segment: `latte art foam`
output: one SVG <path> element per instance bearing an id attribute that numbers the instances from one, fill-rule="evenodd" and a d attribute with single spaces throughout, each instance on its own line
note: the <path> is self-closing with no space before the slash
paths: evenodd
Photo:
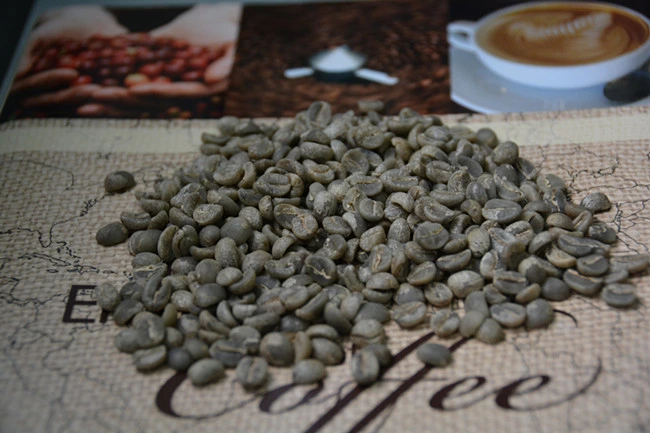
<path id="1" fill-rule="evenodd" d="M 602 37 L 604 32 L 612 23 L 612 16 L 608 13 L 592 13 L 584 16 L 568 20 L 559 24 L 539 25 L 529 22 L 518 22 L 509 26 L 509 33 L 515 38 L 523 42 L 544 43 L 554 40 L 572 40 L 585 39 L 596 40 Z"/>
<path id="2" fill-rule="evenodd" d="M 518 62 L 552 66 L 575 65 L 597 62 L 613 58 L 634 50 L 644 43 L 648 38 L 649 30 L 645 22 L 622 11 L 604 6 L 568 5 L 557 4 L 552 6 L 534 7 L 510 13 L 497 18 L 486 25 L 477 34 L 477 43 L 494 54 Z"/>

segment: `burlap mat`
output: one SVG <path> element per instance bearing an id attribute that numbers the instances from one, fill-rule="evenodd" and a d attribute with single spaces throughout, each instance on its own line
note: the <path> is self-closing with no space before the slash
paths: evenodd
<path id="1" fill-rule="evenodd" d="M 0 385 L 0 431 L 5 432 L 284 432 L 349 431 L 400 432 L 404 431 L 513 432 L 638 432 L 650 430 L 650 321 L 647 317 L 650 300 L 650 277 L 635 278 L 642 303 L 637 308 L 623 311 L 607 307 L 602 301 L 575 296 L 555 307 L 563 312 L 547 331 L 508 331 L 506 342 L 493 348 L 476 341 L 441 340 L 455 349 L 453 364 L 446 369 L 423 369 L 412 350 L 422 340 L 441 341 L 424 329 L 407 332 L 389 328 L 391 350 L 401 355 L 380 382 L 368 389 L 354 387 L 346 364 L 332 369 L 321 387 L 292 387 L 289 369 L 272 369 L 272 382 L 259 395 L 243 392 L 230 371 L 222 382 L 198 390 L 167 368 L 148 375 L 137 373 L 128 355 L 118 353 L 112 342 L 119 329 L 110 320 L 103 322 L 99 308 L 94 303 L 92 286 L 108 280 L 120 285 L 127 281 L 131 258 L 125 245 L 104 249 L 93 240 L 97 228 L 118 218 L 121 210 L 137 210 L 133 194 L 104 195 L 103 178 L 110 171 L 123 169 L 135 172 L 139 188 L 147 188 L 159 176 L 167 174 L 196 156 L 200 132 L 213 128 L 210 122 L 71 121 L 51 120 L 8 123 L 0 127 Z M 649 108 L 515 115 L 446 117 L 448 123 L 464 122 L 474 128 L 491 125 L 503 139 L 512 139 L 524 146 L 523 155 L 566 180 L 575 202 L 593 190 L 607 193 L 616 206 L 599 217 L 620 231 L 617 251 L 649 252 L 650 240 L 650 141 Z"/>

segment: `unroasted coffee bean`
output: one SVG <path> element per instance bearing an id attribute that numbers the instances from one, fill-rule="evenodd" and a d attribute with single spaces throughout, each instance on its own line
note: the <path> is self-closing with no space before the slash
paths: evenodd
<path id="1" fill-rule="evenodd" d="M 143 252 L 138 254 L 133 258 L 132 262 L 132 266 L 135 268 L 152 265 L 162 262 L 161 261 L 160 257 L 156 254 L 149 252 Z"/>
<path id="2" fill-rule="evenodd" d="M 222 205 L 205 203 L 206 204 L 200 204 L 195 207 L 192 214 L 193 219 L 201 226 L 207 226 L 211 224 L 214 224 L 219 222 L 223 216 L 223 209 Z"/>
<path id="3" fill-rule="evenodd" d="M 391 318 L 391 311 L 384 305 L 379 303 L 373 302 L 366 302 L 361 305 L 357 314 L 354 319 L 355 322 L 357 322 L 369 319 L 375 320 L 381 323 L 387 323 Z"/>
<path id="4" fill-rule="evenodd" d="M 128 248 L 130 253 L 134 256 L 142 252 L 146 252 L 157 253 L 158 240 L 163 232 L 159 230 L 155 230 L 149 229 L 148 230 L 138 231 L 132 234 L 128 242 Z"/>
<path id="5" fill-rule="evenodd" d="M 639 273 L 647 269 L 650 264 L 650 255 L 646 254 L 637 254 L 635 255 L 630 255 L 616 256 L 612 257 L 610 262 L 613 269 L 624 269 L 631 274 Z"/>
<path id="6" fill-rule="evenodd" d="M 542 328 L 547 326 L 554 321 L 554 312 L 550 303 L 543 299 L 537 299 L 526 305 L 526 325 L 527 329 Z"/>
<path id="7" fill-rule="evenodd" d="M 362 304 L 363 300 L 363 296 L 359 293 L 352 293 L 343 299 L 342 299 L 340 307 L 341 312 L 348 320 L 352 321 L 356 316 Z"/>
<path id="8" fill-rule="evenodd" d="M 280 323 L 279 330 L 285 332 L 294 333 L 303 331 L 308 328 L 309 324 L 308 322 L 293 315 L 285 315 L 280 319 Z"/>
<path id="9" fill-rule="evenodd" d="M 603 284 L 608 285 L 606 284 L 625 282 L 629 276 L 629 272 L 624 269 L 616 269 L 612 270 L 603 276 Z"/>
<path id="10" fill-rule="evenodd" d="M 333 260 L 338 260 L 344 257 L 346 251 L 348 246 L 344 237 L 337 234 L 328 236 L 318 253 L 327 257 Z M 377 257 L 373 257 L 373 262 L 378 263 L 375 265 L 384 267 L 385 265 L 378 264 L 386 260 L 380 255 Z M 379 251 L 375 254 L 380 254 Z M 275 246 L 278 242 L 273 245 Z M 381 245 L 376 246 L 380 247 Z"/>
<path id="11" fill-rule="evenodd" d="M 133 328 L 126 328 L 119 332 L 116 336 L 114 342 L 117 349 L 122 352 L 127 353 L 132 353 L 141 348 L 139 344 L 139 339 L 140 333 L 137 329 Z"/>
<path id="12" fill-rule="evenodd" d="M 385 272 L 379 272 L 371 275 L 369 279 L 366 283 L 366 288 L 373 290 L 395 290 L 399 287 L 399 283 L 395 277 L 391 273 Z"/>
<path id="13" fill-rule="evenodd" d="M 172 326 L 176 325 L 176 321 L 178 318 L 178 310 L 174 304 L 166 304 L 165 308 L 160 316 L 163 320 L 164 326 Z"/>
<path id="14" fill-rule="evenodd" d="M 340 336 L 336 330 L 332 326 L 325 324 L 317 324 L 311 326 L 305 331 L 306 335 L 310 338 L 323 338 L 328 339 L 332 341 L 340 341 Z"/>
<path id="15" fill-rule="evenodd" d="M 103 283 L 95 287 L 95 295 L 98 306 L 104 310 L 108 311 L 112 311 L 118 306 L 121 301 L 120 295 L 114 285 L 107 283 Z"/>
<path id="16" fill-rule="evenodd" d="M 486 302 L 490 305 L 492 305 L 505 302 L 509 299 L 501 293 L 493 284 L 489 284 L 484 287 L 482 291 L 485 295 Z"/>
<path id="17" fill-rule="evenodd" d="M 313 278 L 315 282 L 324 286 L 335 283 L 338 277 L 336 270 L 336 266 L 333 260 L 327 257 L 318 255 L 310 255 L 305 261 L 305 267 L 309 275 Z"/>
<path id="18" fill-rule="evenodd" d="M 292 377 L 293 383 L 301 385 L 313 384 L 321 381 L 326 377 L 327 373 L 325 366 L 320 360 L 314 359 L 303 359 L 295 364 L 292 370 Z"/>
<path id="19" fill-rule="evenodd" d="M 581 257 L 576 261 L 577 269 L 580 274 L 587 276 L 600 276 L 604 274 L 608 271 L 609 267 L 609 263 L 606 257 L 602 255 L 598 254 L 594 254 Z"/>
<path id="20" fill-rule="evenodd" d="M 464 306 L 466 311 L 477 311 L 484 314 L 487 318 L 489 314 L 489 309 L 485 294 L 483 291 L 478 291 L 476 292 L 472 292 L 465 300 Z"/>
<path id="21" fill-rule="evenodd" d="M 548 227 L 558 227 L 567 230 L 574 230 L 574 226 L 573 221 L 570 217 L 565 214 L 561 213 L 552 213 L 546 217 L 546 223 Z"/>
<path id="22" fill-rule="evenodd" d="M 177 328 L 183 333 L 186 338 L 192 338 L 196 336 L 200 328 L 200 324 L 198 319 L 195 315 L 191 314 L 182 314 L 178 319 L 177 324 Z"/>
<path id="23" fill-rule="evenodd" d="M 523 324 L 526 320 L 526 309 L 522 306 L 518 304 L 509 302 L 497 304 L 490 306 L 490 314 L 493 319 L 506 328 L 514 328 Z"/>
<path id="24" fill-rule="evenodd" d="M 274 329 L 280 322 L 280 315 L 274 311 L 260 312 L 256 309 L 251 315 L 243 319 L 243 324 L 249 326 L 253 327 L 262 333 L 266 333 Z"/>
<path id="25" fill-rule="evenodd" d="M 474 257 L 482 257 L 490 250 L 491 246 L 491 242 L 489 234 L 486 229 L 478 228 L 471 231 L 467 234 L 468 247 Z"/>
<path id="26" fill-rule="evenodd" d="M 497 164 L 515 164 L 519 156 L 519 150 L 517 144 L 511 141 L 505 141 L 496 146 L 494 150 L 494 162 Z"/>
<path id="27" fill-rule="evenodd" d="M 449 233 L 440 223 L 424 222 L 414 229 L 413 238 L 419 245 L 428 250 L 436 250 L 441 248 L 445 245 L 449 238 Z"/>
<path id="28" fill-rule="evenodd" d="M 625 308 L 633 306 L 637 303 L 638 299 L 636 294 L 636 290 L 632 284 L 618 283 L 606 284 L 601 293 L 601 299 L 605 301 L 609 305 L 618 308 Z"/>
<path id="29" fill-rule="evenodd" d="M 147 348 L 159 345 L 159 344 L 163 343 L 165 336 L 165 326 L 160 316 L 146 312 L 141 312 L 133 318 L 133 326 L 138 332 L 138 346 L 141 348 Z M 141 320 L 137 319 L 142 316 Z"/>
<path id="30" fill-rule="evenodd" d="M 500 262 L 514 268 L 525 252 L 526 248 L 524 242 L 511 233 L 497 227 L 493 227 L 488 229 L 492 242 L 493 250 L 497 252 Z"/>
<path id="31" fill-rule="evenodd" d="M 238 380 L 245 389 L 255 389 L 260 387 L 266 383 L 268 375 L 268 364 L 265 358 L 258 357 L 246 356 L 239 361 L 236 368 L 236 375 Z"/>
<path id="32" fill-rule="evenodd" d="M 506 295 L 515 295 L 525 288 L 528 284 L 527 280 L 523 275 L 516 271 L 496 270 L 494 274 L 493 282 L 494 286 L 498 288 L 500 292 Z"/>
<path id="33" fill-rule="evenodd" d="M 152 223 L 154 218 L 162 212 L 167 216 L 170 209 L 170 204 L 166 201 L 154 199 L 150 199 L 142 198 L 139 202 L 141 208 L 152 216 Z"/>
<path id="34" fill-rule="evenodd" d="M 531 241 L 528 246 L 528 252 L 531 254 L 537 254 L 546 250 L 551 245 L 554 240 L 553 236 L 549 231 L 544 231 L 536 234 L 534 238 Z"/>
<path id="35" fill-rule="evenodd" d="M 134 176 L 129 172 L 121 170 L 110 173 L 106 176 L 104 180 L 104 187 L 107 193 L 121 192 L 125 191 L 131 188 L 135 185 L 135 181 Z"/>
<path id="36" fill-rule="evenodd" d="M 206 343 L 202 341 L 197 338 L 186 338 L 182 346 L 183 349 L 187 350 L 194 360 L 206 358 L 209 356 L 209 349 Z"/>
<path id="37" fill-rule="evenodd" d="M 602 286 L 602 278 L 596 277 L 588 277 L 582 275 L 575 270 L 569 268 L 563 275 L 563 281 L 572 289 L 581 295 L 590 296 L 596 295 Z"/>
<path id="38" fill-rule="evenodd" d="M 567 234 L 561 234 L 557 240 L 557 244 L 560 249 L 577 258 L 589 255 L 590 254 L 604 254 L 608 253 L 610 248 L 608 245 L 593 239 L 581 237 L 571 236 Z"/>
<path id="39" fill-rule="evenodd" d="M 237 341 L 228 339 L 230 340 L 219 340 L 213 343 L 209 348 L 209 354 L 213 359 L 217 360 L 227 368 L 235 368 L 241 359 L 248 354 L 247 348 L 242 341 Z"/>
<path id="40" fill-rule="evenodd" d="M 342 363 L 345 358 L 345 354 L 339 343 L 323 338 L 312 338 L 312 356 L 327 365 L 337 365 Z"/>
<path id="41" fill-rule="evenodd" d="M 192 365 L 193 361 L 192 357 L 189 352 L 185 349 L 177 347 L 169 349 L 167 356 L 167 365 L 171 368 L 177 371 L 185 371 Z"/>
<path id="42" fill-rule="evenodd" d="M 256 349 L 261 339 L 261 335 L 259 331 L 251 326 L 242 325 L 240 326 L 236 326 L 229 330 L 228 334 L 228 338 L 236 342 L 242 342 L 249 352 L 256 352 Z"/>
<path id="43" fill-rule="evenodd" d="M 331 303 L 326 304 L 324 311 L 324 318 L 326 322 L 335 329 L 341 335 L 348 335 L 352 328 L 352 323 L 347 318 L 335 304 L 330 302 Z"/>
<path id="44" fill-rule="evenodd" d="M 420 302 L 425 303 L 426 301 L 425 295 L 421 289 L 411 284 L 407 283 L 402 283 L 393 296 L 393 302 L 397 305 L 401 305 L 405 304 L 409 302 Z"/>
<path id="45" fill-rule="evenodd" d="M 222 338 L 223 338 L 229 335 L 231 331 L 229 327 L 224 323 L 220 322 L 210 311 L 206 310 L 202 310 L 198 316 L 200 326 L 204 329 L 217 334 Z"/>
<path id="46" fill-rule="evenodd" d="M 615 242 L 617 238 L 616 232 L 611 228 L 604 223 L 596 221 L 589 226 L 587 233 L 588 237 L 592 238 L 607 244 L 611 244 Z"/>
<path id="47" fill-rule="evenodd" d="M 553 245 L 547 251 L 545 255 L 546 259 L 552 264 L 557 267 L 561 269 L 565 269 L 572 268 L 576 266 L 576 258 L 572 255 L 564 251 Z"/>
<path id="48" fill-rule="evenodd" d="M 357 104 L 359 111 L 366 113 L 371 112 L 369 111 L 374 111 L 379 113 L 383 111 L 384 107 L 384 102 L 377 100 L 360 100 Z"/>
<path id="49" fill-rule="evenodd" d="M 154 312 L 162 311 L 170 299 L 172 291 L 171 285 L 167 283 L 163 283 L 162 274 L 155 274 L 150 278 L 148 279 L 144 286 L 141 299 L 144 306 L 147 310 Z"/>
<path id="50" fill-rule="evenodd" d="M 428 365 L 435 367 L 443 367 L 451 363 L 452 359 L 451 353 L 448 348 L 442 345 L 434 343 L 425 343 L 417 349 L 416 354 L 420 361 Z"/>
<path id="51" fill-rule="evenodd" d="M 427 285 L 424 289 L 424 295 L 429 303 L 435 307 L 445 307 L 451 304 L 454 298 L 454 294 L 450 288 L 443 283 L 438 282 L 434 282 Z"/>
<path id="52" fill-rule="evenodd" d="M 478 330 L 487 317 L 482 311 L 471 310 L 466 312 L 466 313 L 460 321 L 459 331 L 462 336 L 466 338 L 472 337 Z"/>
<path id="53" fill-rule="evenodd" d="M 440 309 L 431 317 L 430 324 L 432 329 L 439 337 L 444 338 L 452 336 L 458 331 L 461 320 L 457 313 L 452 311 L 449 309 Z"/>
<path id="54" fill-rule="evenodd" d="M 216 283 L 222 286 L 229 286 L 235 283 L 240 280 L 243 276 L 243 272 L 239 268 L 233 267 L 226 267 L 220 271 L 216 277 Z"/>
<path id="55" fill-rule="evenodd" d="M 172 293 L 170 301 L 172 305 L 176 306 L 177 310 L 183 312 L 190 312 L 198 314 L 200 311 L 194 303 L 194 297 L 191 292 L 184 290 L 180 290 Z"/>
<path id="56" fill-rule="evenodd" d="M 484 205 L 482 213 L 484 218 L 496 221 L 499 223 L 504 224 L 510 223 L 516 220 L 521 214 L 523 210 L 519 204 L 511 200 L 495 199 L 491 199 Z"/>
<path id="57" fill-rule="evenodd" d="M 515 297 L 515 301 L 520 304 L 526 304 L 537 298 L 541 295 L 542 290 L 541 286 L 537 283 L 533 283 L 517 293 Z"/>
<path id="58" fill-rule="evenodd" d="M 237 217 L 229 220 L 221 227 L 220 232 L 222 238 L 229 238 L 233 240 L 237 245 L 241 244 L 247 241 L 253 233 L 253 229 L 250 224 L 245 218 L 241 217 Z"/>
<path id="59" fill-rule="evenodd" d="M 217 381 L 225 376 L 225 370 L 222 363 L 215 359 L 202 359 L 192 364 L 187 371 L 187 373 L 193 385 L 198 386 L 204 386 Z"/>
<path id="60" fill-rule="evenodd" d="M 443 271 L 448 272 L 455 272 L 460 271 L 466 268 L 469 264 L 472 257 L 472 253 L 468 248 L 456 254 L 452 254 L 439 257 L 436 261 L 437 268 Z"/>
<path id="61" fill-rule="evenodd" d="M 168 325 L 166 328 L 165 345 L 169 348 L 181 347 L 183 343 L 184 338 L 182 333 L 177 329 Z"/>
<path id="62" fill-rule="evenodd" d="M 378 360 L 373 351 L 363 349 L 357 352 L 352 357 L 350 362 L 352 378 L 360 385 L 369 385 L 375 382 L 379 376 L 380 370 L 380 365 Z"/>
<path id="63" fill-rule="evenodd" d="M 464 298 L 474 291 L 482 290 L 481 289 L 484 283 L 483 277 L 479 274 L 473 271 L 467 270 L 462 270 L 464 271 L 457 272 L 451 275 L 448 279 L 447 284 L 448 286 L 457 298 Z"/>
<path id="64" fill-rule="evenodd" d="M 292 344 L 285 334 L 277 332 L 272 332 L 265 335 L 260 342 L 260 354 L 268 361 L 270 365 L 277 366 L 288 366 L 293 363 L 295 352 Z"/>
<path id="65" fill-rule="evenodd" d="M 362 292 L 363 296 L 370 302 L 380 304 L 386 304 L 390 302 L 393 296 L 391 292 L 387 291 L 382 291 L 370 289 L 364 289 Z"/>
<path id="66" fill-rule="evenodd" d="M 395 306 L 394 305 L 392 312 L 393 320 L 402 328 L 412 328 L 420 324 L 425 321 L 427 309 L 425 304 L 421 302 L 415 301 L 404 304 Z"/>
<path id="67" fill-rule="evenodd" d="M 392 359 L 392 355 L 390 351 L 386 345 L 382 344 L 373 343 L 363 348 L 361 351 L 369 351 L 373 353 L 377 359 L 381 368 L 386 367 L 391 363 Z"/>
<path id="68" fill-rule="evenodd" d="M 374 319 L 364 319 L 355 323 L 350 333 L 351 341 L 358 347 L 362 348 L 370 344 L 376 343 L 383 344 L 386 339 L 384 328 L 380 322 Z"/>
<path id="69" fill-rule="evenodd" d="M 112 222 L 101 228 L 100 228 L 96 234 L 96 240 L 98 244 L 105 246 L 111 246 L 119 244 L 125 241 L 129 238 L 129 231 L 122 223 L 118 222 Z"/>
<path id="70" fill-rule="evenodd" d="M 487 318 L 481 325 L 475 334 L 475 338 L 478 340 L 488 344 L 497 344 L 505 339 L 505 335 L 501 326 L 498 322 L 491 318 Z"/>
<path id="71" fill-rule="evenodd" d="M 128 323 L 133 317 L 144 309 L 143 304 L 139 300 L 128 298 L 123 300 L 117 306 L 113 312 L 113 320 L 117 325 L 122 326 Z"/>
<path id="72" fill-rule="evenodd" d="M 605 194 L 598 192 L 589 194 L 582 199 L 580 205 L 591 212 L 591 213 L 595 213 L 608 210 L 611 208 L 611 203 L 609 199 Z"/>
<path id="73" fill-rule="evenodd" d="M 148 228 L 152 221 L 152 217 L 148 213 L 144 212 L 122 212 L 120 215 L 120 220 L 124 226 L 128 229 L 132 231 L 144 230 Z"/>
<path id="74" fill-rule="evenodd" d="M 154 370 L 164 364 L 167 356 L 167 350 L 164 345 L 160 345 L 151 348 L 138 350 L 133 353 L 134 364 L 139 371 L 149 371 Z"/>
<path id="75" fill-rule="evenodd" d="M 325 306 L 329 300 L 327 293 L 321 292 L 309 300 L 309 302 L 295 311 L 296 316 L 304 320 L 308 321 L 312 321 L 319 317 L 324 310 Z"/>

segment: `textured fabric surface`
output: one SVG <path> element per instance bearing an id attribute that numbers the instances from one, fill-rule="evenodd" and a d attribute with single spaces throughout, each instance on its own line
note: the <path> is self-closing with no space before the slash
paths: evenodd
<path id="1" fill-rule="evenodd" d="M 117 220 L 121 211 L 138 209 L 132 192 L 107 196 L 102 188 L 105 174 L 118 169 L 133 171 L 140 189 L 149 189 L 156 180 L 195 158 L 202 131 L 212 129 L 211 122 L 49 121 L 19 121 L 0 126 L 0 385 L 0 432 L 251 432 L 365 431 L 372 432 L 433 431 L 484 432 L 637 432 L 650 430 L 650 320 L 647 316 L 650 299 L 650 278 L 646 275 L 634 278 L 641 304 L 631 310 L 614 310 L 599 300 L 576 296 L 555 306 L 559 312 L 549 329 L 536 331 L 508 330 L 506 342 L 491 347 L 476 341 L 440 340 L 425 327 L 406 332 L 389 326 L 389 346 L 399 356 L 380 382 L 369 388 L 355 388 L 347 364 L 332 368 L 322 386 L 292 387 L 290 370 L 273 368 L 271 383 L 258 394 L 243 392 L 230 370 L 223 381 L 198 390 L 166 368 L 147 375 L 136 372 L 130 357 L 115 350 L 113 340 L 120 329 L 109 319 L 103 323 L 100 309 L 94 303 L 93 285 L 108 281 L 120 285 L 128 281 L 131 258 L 125 244 L 109 248 L 95 244 L 95 231 L 106 223 Z M 590 192 L 603 191 L 614 202 L 611 210 L 598 216 L 618 231 L 620 239 L 614 251 L 647 253 L 650 245 L 650 133 L 648 107 L 624 109 L 518 115 L 445 116 L 446 123 L 493 127 L 502 139 L 511 139 L 522 145 L 521 154 L 564 179 L 575 203 Z M 454 348 L 454 362 L 445 369 L 424 369 L 412 350 L 423 341 L 439 342 Z"/>

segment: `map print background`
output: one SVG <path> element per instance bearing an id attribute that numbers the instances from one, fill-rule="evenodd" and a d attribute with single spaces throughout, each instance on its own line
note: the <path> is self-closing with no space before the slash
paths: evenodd
<path id="1" fill-rule="evenodd" d="M 108 281 L 120 286 L 128 280 L 131 258 L 124 243 L 108 249 L 95 244 L 96 229 L 119 218 L 120 211 L 138 209 L 132 192 L 108 196 L 102 188 L 105 174 L 120 169 L 134 172 L 140 190 L 150 188 L 154 180 L 191 161 L 198 151 L 201 132 L 215 129 L 210 121 L 110 121 L 50 119 L 15 121 L 0 126 L 0 297 L 0 432 L 172 432 L 255 431 L 284 432 L 349 431 L 380 432 L 427 431 L 641 432 L 650 429 L 650 326 L 650 278 L 646 275 L 634 279 L 642 303 L 632 310 L 614 310 L 599 300 L 576 296 L 554 306 L 562 312 L 548 330 L 507 332 L 507 341 L 495 347 L 471 340 L 463 343 L 430 337 L 428 341 L 457 346 L 452 364 L 444 369 L 423 370 L 414 353 L 406 353 L 374 387 L 355 392 L 347 364 L 333 368 L 321 387 L 291 387 L 290 370 L 272 368 L 272 382 L 259 395 L 243 392 L 231 371 L 223 381 L 197 390 L 166 368 L 147 375 L 136 372 L 129 355 L 118 353 L 112 341 L 120 329 L 93 304 L 93 292 L 91 286 Z M 488 125 L 503 139 L 511 139 L 522 146 L 522 155 L 565 179 L 575 203 L 588 193 L 598 191 L 608 194 L 615 207 L 598 217 L 620 232 L 616 253 L 632 252 L 647 253 L 650 245 L 650 134 L 648 106 L 607 110 L 491 116 L 467 115 L 442 116 L 446 124 L 463 123 L 475 129 Z M 392 353 L 401 352 L 429 332 L 426 328 L 403 332 L 392 325 L 388 331 Z M 74 286 L 76 299 L 72 311 L 67 311 Z"/>

